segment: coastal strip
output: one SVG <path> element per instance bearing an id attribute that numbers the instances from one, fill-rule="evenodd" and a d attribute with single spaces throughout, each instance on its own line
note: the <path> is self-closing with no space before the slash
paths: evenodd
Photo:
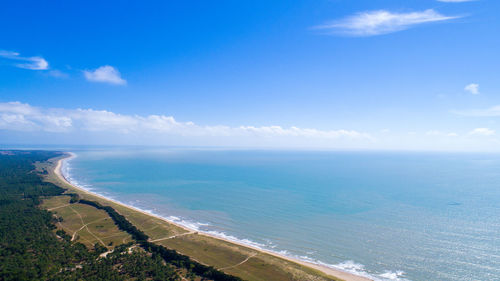
<path id="1" fill-rule="evenodd" d="M 64 162 L 76 156 L 72 153 L 66 153 L 65 157 L 60 157 L 57 161 L 53 171 L 57 178 L 66 185 L 84 194 L 87 194 L 98 198 L 104 201 L 111 202 L 120 206 L 140 213 L 144 215 L 158 219 L 168 224 L 174 225 L 186 231 L 186 233 L 196 233 L 199 235 L 223 241 L 232 244 L 251 249 L 260 253 L 269 255 L 319 271 L 327 275 L 347 281 L 370 281 L 371 279 L 361 276 L 355 275 L 354 274 L 322 265 L 313 263 L 290 257 L 258 247 L 239 242 L 214 235 L 198 231 L 196 229 L 192 229 L 180 224 L 155 214 L 153 214 L 137 208 L 92 192 L 76 185 L 71 183 L 68 179 L 66 179 L 61 170 Z"/>

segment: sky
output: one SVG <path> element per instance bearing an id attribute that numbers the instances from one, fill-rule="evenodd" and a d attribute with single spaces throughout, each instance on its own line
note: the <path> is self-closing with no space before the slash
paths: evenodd
<path id="1" fill-rule="evenodd" d="M 499 1 L 490 0 L 412 0 L 220 1 L 20 1 L 3 2 L 0 14 L 0 79 L 0 144 L 154 145 L 321 149 L 500 151 L 500 35 Z"/>

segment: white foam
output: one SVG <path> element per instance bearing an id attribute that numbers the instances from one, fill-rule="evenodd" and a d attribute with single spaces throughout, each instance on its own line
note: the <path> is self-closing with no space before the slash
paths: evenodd
<path id="1" fill-rule="evenodd" d="M 394 272 L 390 271 L 387 271 L 382 274 L 378 275 L 381 277 L 390 280 L 398 280 L 396 281 L 408 280 L 403 278 L 402 278 L 405 273 L 404 271 L 398 271 Z"/>
<path id="2" fill-rule="evenodd" d="M 168 218 L 175 221 L 179 221 L 182 220 L 178 217 L 174 216 L 168 216 L 170 217 L 166 217 Z"/>
<path id="3" fill-rule="evenodd" d="M 216 231 L 210 230 L 208 231 L 202 231 L 205 233 L 231 241 L 250 246 L 260 249 L 265 249 L 265 245 L 248 239 L 244 239 L 238 238 L 234 236 L 226 234 L 227 233 Z"/>

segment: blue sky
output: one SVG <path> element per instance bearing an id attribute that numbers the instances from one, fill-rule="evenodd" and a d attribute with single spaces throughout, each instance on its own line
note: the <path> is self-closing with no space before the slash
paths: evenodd
<path id="1" fill-rule="evenodd" d="M 1 5 L 0 24 L 4 27 L 0 32 L 0 138 L 6 143 L 217 145 L 226 146 L 377 149 L 443 150 L 498 150 L 500 127 L 497 120 L 500 115 L 500 86 L 498 82 L 500 73 L 500 47 L 498 1 L 372 0 L 366 1 L 326 0 L 322 1 L 128 1 L 49 1 L 12 1 Z"/>

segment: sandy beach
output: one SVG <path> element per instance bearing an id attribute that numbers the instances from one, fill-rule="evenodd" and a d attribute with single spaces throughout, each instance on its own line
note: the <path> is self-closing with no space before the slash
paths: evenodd
<path id="1" fill-rule="evenodd" d="M 326 274 L 348 281 L 368 281 L 373 279 L 367 278 L 325 266 L 308 262 L 283 255 L 267 250 L 249 245 L 226 239 L 213 235 L 201 232 L 198 232 L 198 234 L 235 244 L 244 247 L 250 248 L 256 251 L 267 254 L 299 264 L 318 270 Z M 134 207 L 89 191 L 73 184 L 66 179 L 62 173 L 61 169 L 63 161 L 64 161 L 76 156 L 72 153 L 66 153 L 68 157 L 64 157 L 58 160 L 54 170 L 54 172 L 60 180 L 71 186 L 75 189 L 83 193 L 86 193 L 98 197 L 103 200 L 112 202 L 119 205 L 141 213 L 145 215 L 157 218 L 169 224 L 175 225 L 180 228 L 184 229 L 189 232 L 197 231 L 195 229 L 191 229 L 177 223 L 171 221 L 159 216 Z"/>

